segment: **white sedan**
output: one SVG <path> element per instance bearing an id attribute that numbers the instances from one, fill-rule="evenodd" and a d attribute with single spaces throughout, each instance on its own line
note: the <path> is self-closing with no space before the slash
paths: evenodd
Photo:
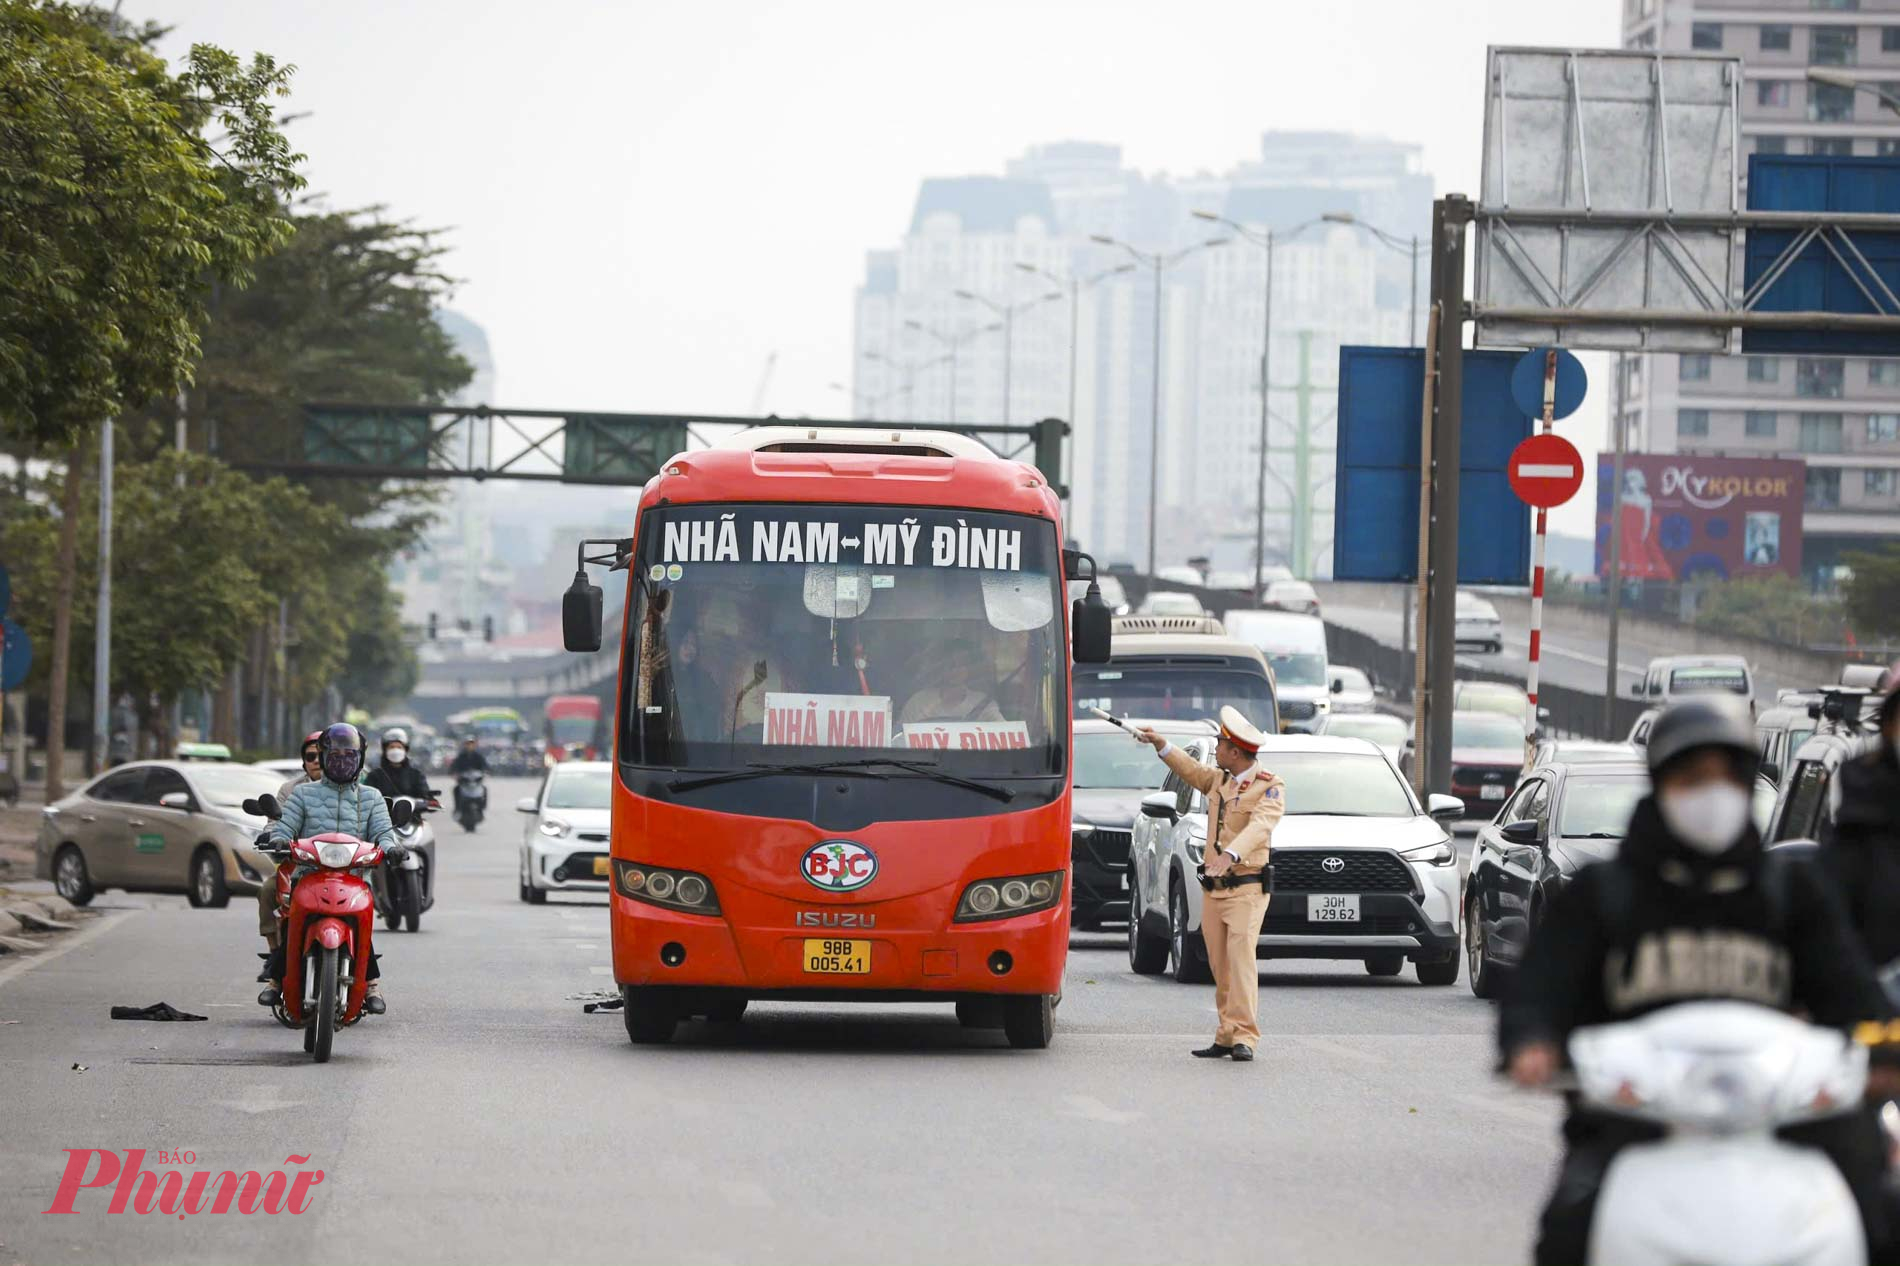
<path id="1" fill-rule="evenodd" d="M 550 892 L 607 892 L 609 884 L 610 816 L 612 772 L 609 762 L 563 761 L 550 766 L 538 792 L 517 802 L 517 810 L 527 818 L 519 854 L 519 898 L 525 903 L 542 904 Z"/>
<path id="2" fill-rule="evenodd" d="M 1273 833 L 1273 895 L 1256 949 L 1257 959 L 1361 959 L 1372 976 L 1396 976 L 1410 959 L 1421 985 L 1454 984 L 1461 966 L 1458 853 L 1445 823 L 1464 811 L 1457 797 L 1433 794 L 1423 806 L 1381 751 L 1369 741 L 1349 738 L 1282 736 L 1269 739 L 1258 759 L 1285 781 L 1286 813 Z M 1183 983 L 1203 983 L 1211 978 L 1201 933 L 1202 892 L 1195 873 L 1207 832 L 1206 799 L 1171 773 L 1161 790 L 1143 798 L 1131 845 L 1129 955 L 1131 968 L 1140 975 L 1167 972 Z M 1183 748 L 1194 759 L 1207 760 L 1214 740 L 1201 738 Z"/>

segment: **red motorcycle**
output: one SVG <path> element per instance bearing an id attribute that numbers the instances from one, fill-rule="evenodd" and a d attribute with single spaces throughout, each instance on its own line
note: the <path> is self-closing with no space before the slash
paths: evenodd
<path id="1" fill-rule="evenodd" d="M 320 1063 L 329 1060 L 336 1030 L 361 1020 L 368 976 L 360 968 L 371 962 L 375 901 L 368 874 L 381 864 L 384 850 L 347 834 L 328 833 L 292 842 L 288 868 L 280 867 L 277 877 L 280 909 L 284 910 L 283 945 L 298 952 L 285 954 L 285 971 L 274 1013 L 283 1025 L 304 1030 L 304 1048 Z M 264 817 L 278 817 L 273 796 L 257 801 Z M 408 821 L 407 805 L 396 810 L 398 823 Z"/>

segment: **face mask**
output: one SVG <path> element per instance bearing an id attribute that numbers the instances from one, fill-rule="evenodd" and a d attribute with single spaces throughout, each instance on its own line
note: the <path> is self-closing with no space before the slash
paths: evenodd
<path id="1" fill-rule="evenodd" d="M 1668 829 L 1687 846 L 1706 856 L 1717 856 L 1731 848 L 1741 839 L 1749 821 L 1751 802 L 1747 792 L 1727 782 L 1718 782 L 1659 796 L 1658 807 Z"/>
<path id="2" fill-rule="evenodd" d="M 324 753 L 322 764 L 324 775 L 330 781 L 340 784 L 347 784 L 354 781 L 360 771 L 362 760 L 361 753 L 348 749 L 331 749 Z"/>
<path id="3" fill-rule="evenodd" d="M 401 765 L 406 761 L 406 751 L 402 748 L 396 747 L 385 750 L 384 757 L 390 764 Z"/>

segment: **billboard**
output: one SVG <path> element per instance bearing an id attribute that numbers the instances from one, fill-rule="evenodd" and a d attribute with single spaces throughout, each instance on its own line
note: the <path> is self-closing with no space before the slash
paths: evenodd
<path id="1" fill-rule="evenodd" d="M 1624 461 L 1621 574 L 1625 580 L 1673 581 L 1694 578 L 1739 578 L 1777 573 L 1799 577 L 1806 464 L 1798 460 L 1707 457 L 1685 454 L 1626 454 Z M 1602 452 L 1598 457 L 1597 570 L 1600 576 L 1609 571 L 1614 455 Z"/>

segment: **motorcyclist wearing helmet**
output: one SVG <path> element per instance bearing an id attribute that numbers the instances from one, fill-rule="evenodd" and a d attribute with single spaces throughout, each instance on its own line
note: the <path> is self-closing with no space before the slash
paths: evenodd
<path id="1" fill-rule="evenodd" d="M 1884 695 L 1878 714 L 1880 741 L 1869 751 L 1842 764 L 1836 777 L 1839 797 L 1831 830 L 1825 831 L 1819 855 L 1823 867 L 1832 876 L 1872 962 L 1888 977 L 1890 967 L 1900 972 L 1900 665 L 1899 661 L 1887 671 L 1879 688 Z"/>
<path id="2" fill-rule="evenodd" d="M 1731 998 L 1807 1014 L 1815 1023 L 1843 1026 L 1888 1015 L 1887 1004 L 1827 882 L 1808 861 L 1765 854 L 1749 810 L 1758 759 L 1751 720 L 1739 702 L 1703 695 L 1672 705 L 1654 723 L 1646 749 L 1652 792 L 1638 803 L 1617 856 L 1584 869 L 1551 900 L 1499 1014 L 1500 1046 L 1505 1068 L 1520 1087 L 1546 1086 L 1561 1068 L 1568 1037 L 1578 1027 L 1626 1020 L 1675 1003 Z M 1602 1178 L 1621 1147 L 1655 1135 L 1639 1124 L 1590 1112 L 1573 1101 L 1563 1129 L 1567 1154 L 1542 1217 L 1535 1261 L 1572 1266 L 1586 1259 L 1590 1224 Z M 1783 1133 L 1827 1151 L 1854 1188 L 1870 1243 L 1884 1261 L 1888 1223 L 1880 1179 L 1886 1161 L 1872 1109 Z"/>
<path id="3" fill-rule="evenodd" d="M 283 805 L 281 816 L 270 825 L 270 838 L 278 850 L 288 849 L 294 840 L 331 832 L 346 833 L 383 849 L 387 860 L 399 862 L 407 852 L 400 848 L 383 795 L 361 781 L 365 760 L 365 745 L 361 733 L 352 725 L 340 722 L 323 730 L 320 741 L 322 779 L 297 786 Z M 260 1005 L 275 1006 L 279 1000 L 286 955 L 281 940 L 270 960 L 271 985 L 258 996 Z M 380 996 L 378 956 L 372 954 L 368 969 L 365 1008 L 370 1014 L 384 1014 L 385 1004 Z"/>
<path id="4" fill-rule="evenodd" d="M 377 766 L 369 771 L 364 780 L 370 786 L 383 793 L 386 798 L 411 797 L 427 802 L 430 793 L 426 776 L 408 761 L 408 735 L 402 728 L 392 728 L 384 733 L 381 744 L 381 758 Z"/>
<path id="5" fill-rule="evenodd" d="M 275 796 L 281 806 L 288 801 L 292 792 L 300 785 L 321 780 L 321 740 L 323 732 L 319 729 L 306 736 L 301 746 L 302 771 L 286 780 Z M 268 951 L 277 950 L 281 924 L 277 911 L 277 884 L 272 880 L 260 885 L 257 895 L 260 933 L 266 941 Z M 268 964 L 258 977 L 259 983 L 268 983 L 272 978 Z M 279 865 L 280 871 L 290 866 L 287 861 Z"/>
<path id="6" fill-rule="evenodd" d="M 487 760 L 480 750 L 475 736 L 471 735 L 464 738 L 462 747 L 450 764 L 450 772 L 456 775 L 472 770 L 485 773 L 487 769 Z"/>

